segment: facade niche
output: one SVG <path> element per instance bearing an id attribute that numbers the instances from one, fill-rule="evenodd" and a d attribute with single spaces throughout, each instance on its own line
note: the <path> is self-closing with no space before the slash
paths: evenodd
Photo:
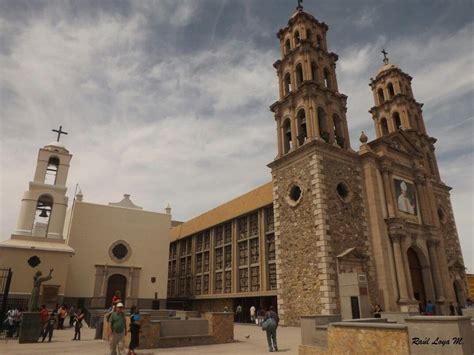
<path id="1" fill-rule="evenodd" d="M 302 66 L 301 64 L 297 64 L 296 67 L 296 84 L 298 88 L 302 83 L 303 81 L 303 71 Z"/>
<path id="2" fill-rule="evenodd" d="M 342 124 L 340 117 L 336 114 L 333 115 L 334 131 L 334 135 L 336 142 L 341 148 L 345 148 L 345 143 Z"/>
<path id="3" fill-rule="evenodd" d="M 332 88 L 331 83 L 331 76 L 329 70 L 326 68 L 324 68 L 324 84 L 326 88 L 330 89 Z"/>
<path id="4" fill-rule="evenodd" d="M 291 50 L 291 46 L 290 39 L 287 39 L 285 42 L 285 51 L 287 55 Z"/>
<path id="5" fill-rule="evenodd" d="M 389 133 L 388 125 L 387 120 L 386 118 L 382 118 L 380 121 L 380 124 L 382 135 L 388 135 Z"/>
<path id="6" fill-rule="evenodd" d="M 299 145 L 303 145 L 307 138 L 307 129 L 306 122 L 305 111 L 306 110 L 302 109 L 298 111 L 297 115 L 297 119 L 299 132 L 298 139 Z"/>
<path id="7" fill-rule="evenodd" d="M 300 36 L 299 31 L 295 31 L 294 35 L 295 45 L 295 46 L 299 44 L 300 44 Z"/>
<path id="8" fill-rule="evenodd" d="M 318 71 L 318 67 L 316 63 L 315 62 L 311 62 L 311 77 L 313 81 L 319 82 Z"/>
<path id="9" fill-rule="evenodd" d="M 317 35 L 317 42 L 316 46 L 318 49 L 322 49 L 322 37 L 319 35 Z"/>
<path id="10" fill-rule="evenodd" d="M 306 32 L 306 38 L 309 42 L 311 40 L 312 36 L 311 30 L 309 29 L 307 29 Z"/>

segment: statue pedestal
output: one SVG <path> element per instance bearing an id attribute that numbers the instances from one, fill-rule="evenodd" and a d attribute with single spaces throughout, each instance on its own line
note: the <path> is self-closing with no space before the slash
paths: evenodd
<path id="1" fill-rule="evenodd" d="M 37 343 L 40 336 L 41 330 L 41 318 L 39 312 L 24 312 L 20 328 L 19 339 L 19 343 Z"/>

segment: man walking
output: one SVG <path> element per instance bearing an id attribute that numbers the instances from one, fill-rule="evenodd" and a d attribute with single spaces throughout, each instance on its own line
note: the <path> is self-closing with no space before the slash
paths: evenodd
<path id="1" fill-rule="evenodd" d="M 44 342 L 45 339 L 48 335 L 48 342 L 52 342 L 51 341 L 53 334 L 54 329 L 56 322 L 56 312 L 53 310 L 50 315 L 45 325 L 43 334 L 42 338 L 42 342 Z"/>
<path id="2" fill-rule="evenodd" d="M 269 346 L 269 352 L 278 351 L 276 336 L 276 331 L 279 322 L 279 318 L 277 314 L 274 310 L 274 306 L 270 306 L 269 311 L 265 314 L 265 319 L 262 326 L 266 332 L 268 346 Z"/>
<path id="3" fill-rule="evenodd" d="M 242 308 L 241 304 L 240 306 L 239 304 L 236 308 L 236 322 L 241 322 Z"/>
<path id="4" fill-rule="evenodd" d="M 256 322 L 256 308 L 252 305 L 250 309 L 250 316 L 251 322 L 255 324 Z"/>
<path id="5" fill-rule="evenodd" d="M 124 339 L 127 333 L 126 324 L 126 319 L 123 310 L 124 306 L 120 301 L 116 306 L 114 311 L 110 314 L 109 321 L 110 324 L 108 332 L 108 337 L 110 344 L 111 355 L 121 355 L 124 350 Z"/>

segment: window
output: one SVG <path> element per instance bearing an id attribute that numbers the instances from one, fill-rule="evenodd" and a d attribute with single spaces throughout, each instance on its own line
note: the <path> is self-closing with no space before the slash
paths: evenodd
<path id="1" fill-rule="evenodd" d="M 351 195 L 348 187 L 346 183 L 342 182 L 341 182 L 337 184 L 336 189 L 337 194 L 342 201 L 345 202 L 349 202 L 351 198 Z"/>
<path id="2" fill-rule="evenodd" d="M 239 253 L 239 266 L 243 266 L 248 265 L 248 242 L 246 241 L 242 242 L 241 241 L 238 245 Z"/>
<path id="3" fill-rule="evenodd" d="M 326 68 L 324 68 L 324 84 L 326 88 L 330 89 L 332 88 L 331 79 L 330 71 Z"/>
<path id="4" fill-rule="evenodd" d="M 272 231 L 274 230 L 274 215 L 273 206 L 272 206 L 265 208 L 265 232 Z"/>
<path id="5" fill-rule="evenodd" d="M 239 291 L 244 292 L 248 292 L 248 284 L 249 272 L 248 268 L 244 268 L 239 270 Z"/>
<path id="6" fill-rule="evenodd" d="M 327 119 L 326 114 L 323 108 L 319 107 L 318 107 L 317 111 L 318 119 L 318 125 L 320 133 L 320 137 L 327 143 L 329 142 L 329 133 L 327 129 Z"/>
<path id="7" fill-rule="evenodd" d="M 222 279 L 223 273 L 221 272 L 219 272 L 215 274 L 215 293 L 222 293 L 223 285 L 223 277 Z"/>
<path id="8" fill-rule="evenodd" d="M 223 227 L 222 225 L 215 227 L 215 246 L 218 247 L 223 245 Z"/>
<path id="9" fill-rule="evenodd" d="M 300 44 L 300 36 L 299 31 L 296 31 L 294 34 L 295 46 L 299 44 Z"/>
<path id="10" fill-rule="evenodd" d="M 224 292 L 227 293 L 231 293 L 232 291 L 232 275 L 231 271 L 226 271 L 225 274 L 225 285 Z"/>
<path id="11" fill-rule="evenodd" d="M 232 267 L 232 247 L 231 245 L 227 245 L 224 249 L 224 260 L 225 268 L 227 269 Z"/>
<path id="12" fill-rule="evenodd" d="M 379 88 L 377 92 L 378 94 L 379 104 L 385 103 L 384 102 L 385 100 L 383 90 L 382 88 Z"/>
<path id="13" fill-rule="evenodd" d="M 285 42 L 285 51 L 287 55 L 291 50 L 290 38 L 289 40 L 288 38 Z"/>
<path id="14" fill-rule="evenodd" d="M 53 185 L 56 183 L 56 179 L 59 165 L 59 159 L 56 157 L 50 157 L 48 163 L 46 170 L 45 178 L 44 183 L 46 184 Z"/>
<path id="15" fill-rule="evenodd" d="M 270 234 L 266 236 L 266 237 L 268 261 L 276 260 L 275 259 L 276 255 L 275 250 L 275 238 L 274 234 Z"/>
<path id="16" fill-rule="evenodd" d="M 216 264 L 215 269 L 218 270 L 222 269 L 223 267 L 223 249 L 221 248 L 219 248 L 215 250 L 215 262 Z"/>
<path id="17" fill-rule="evenodd" d="M 398 112 L 394 112 L 392 118 L 393 116 L 393 120 L 395 128 L 398 129 L 402 128 L 402 123 L 400 118 L 400 114 Z"/>
<path id="18" fill-rule="evenodd" d="M 119 243 L 112 248 L 112 253 L 116 259 L 120 260 L 124 259 L 127 255 L 128 253 L 128 249 L 124 244 L 120 243 Z"/>
<path id="19" fill-rule="evenodd" d="M 256 213 L 249 215 L 249 222 L 250 232 L 250 236 L 254 236 L 258 235 L 258 217 L 257 213 Z"/>
<path id="20" fill-rule="evenodd" d="M 392 83 L 388 83 L 387 86 L 388 91 L 389 95 L 390 99 L 391 98 L 395 95 L 394 88 Z"/>
<path id="21" fill-rule="evenodd" d="M 311 63 L 311 77 L 313 81 L 319 82 L 318 71 L 318 67 L 316 63 L 312 62 Z"/>
<path id="22" fill-rule="evenodd" d="M 445 223 L 446 221 L 446 216 L 443 209 L 440 206 L 437 210 L 438 217 L 440 221 L 440 222 Z"/>
<path id="23" fill-rule="evenodd" d="M 345 143 L 342 123 L 340 117 L 336 114 L 333 115 L 334 130 L 334 134 L 336 142 L 341 148 L 345 148 Z"/>
<path id="24" fill-rule="evenodd" d="M 298 88 L 302 83 L 303 81 L 303 71 L 302 66 L 301 64 L 297 64 L 296 67 L 296 83 Z"/>
<path id="25" fill-rule="evenodd" d="M 270 290 L 274 290 L 277 289 L 276 267 L 276 266 L 275 262 L 271 264 L 268 265 L 269 272 L 268 270 L 269 276 L 269 288 Z"/>
<path id="26" fill-rule="evenodd" d="M 284 94 L 286 95 L 290 93 L 291 91 L 291 80 L 290 73 L 286 73 L 284 77 Z"/>
<path id="27" fill-rule="evenodd" d="M 290 120 L 288 119 L 286 119 L 283 125 L 284 143 L 284 150 L 283 148 L 284 153 L 288 153 L 292 146 L 292 137 Z"/>
<path id="28" fill-rule="evenodd" d="M 388 127 L 387 120 L 386 118 L 382 118 L 380 121 L 380 125 L 382 133 L 382 135 L 388 135 L 389 131 Z"/>
<path id="29" fill-rule="evenodd" d="M 302 109 L 298 111 L 297 116 L 298 126 L 299 132 L 298 139 L 299 145 L 301 145 L 306 141 L 307 137 L 307 129 L 306 122 L 305 111 L 306 110 Z"/>
<path id="30" fill-rule="evenodd" d="M 244 239 L 248 237 L 248 228 L 247 217 L 243 217 L 238 219 L 238 239 Z"/>
<path id="31" fill-rule="evenodd" d="M 259 240 L 258 238 L 254 238 L 250 240 L 250 262 L 251 264 L 255 264 L 259 263 Z"/>
<path id="32" fill-rule="evenodd" d="M 306 32 L 306 39 L 309 41 L 311 41 L 312 37 L 312 33 L 310 29 L 307 29 Z"/>
<path id="33" fill-rule="evenodd" d="M 301 197 L 302 193 L 301 188 L 297 185 L 293 185 L 290 189 L 289 193 L 289 197 L 291 201 L 296 202 L 298 202 Z"/>
<path id="34" fill-rule="evenodd" d="M 257 266 L 251 268 L 251 291 L 259 291 L 260 287 L 259 278 L 259 267 Z"/>
<path id="35" fill-rule="evenodd" d="M 46 237 L 49 225 L 51 215 L 53 206 L 53 198 L 48 195 L 41 195 L 38 200 L 36 208 L 36 211 L 33 223 L 33 235 L 35 236 Z"/>
<path id="36" fill-rule="evenodd" d="M 227 244 L 232 242 L 231 224 L 232 223 L 226 223 L 224 226 L 224 243 Z"/>

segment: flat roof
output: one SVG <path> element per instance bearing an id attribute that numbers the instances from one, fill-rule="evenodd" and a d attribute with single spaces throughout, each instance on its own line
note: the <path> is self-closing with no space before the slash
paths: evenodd
<path id="1" fill-rule="evenodd" d="M 230 220 L 262 207 L 269 205 L 273 203 L 273 186 L 271 181 L 258 187 L 253 190 L 235 198 L 194 218 L 175 227 L 171 228 L 170 233 L 170 240 L 173 241 L 186 237 L 211 227 Z"/>

